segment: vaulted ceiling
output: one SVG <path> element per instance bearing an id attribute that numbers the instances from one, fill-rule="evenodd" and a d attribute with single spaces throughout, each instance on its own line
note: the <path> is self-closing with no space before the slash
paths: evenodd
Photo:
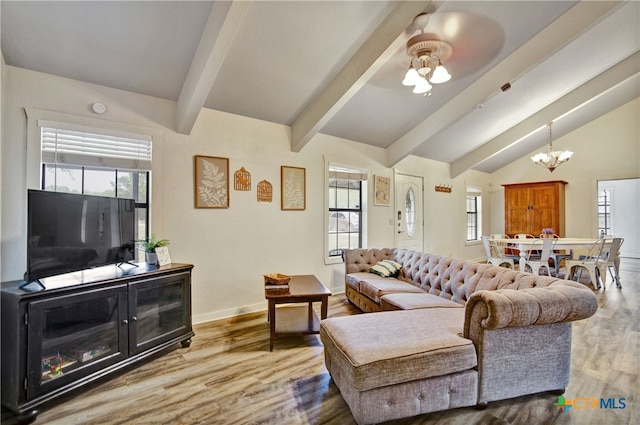
<path id="1" fill-rule="evenodd" d="M 188 135 L 203 107 L 291 126 L 291 150 L 300 151 L 319 132 L 383 148 L 390 168 L 409 154 L 449 163 L 452 178 L 469 169 L 492 172 L 548 143 L 547 122 L 554 121 L 554 139 L 640 96 L 640 1 L 407 1 L 115 1 L 2 1 L 0 5 L 2 55 L 8 65 L 176 101 L 176 131 Z M 409 65 L 405 42 L 420 31 L 451 44 L 453 52 L 444 64 L 452 76 L 450 81 L 434 86 L 429 97 L 416 94 L 400 83 Z M 414 23 L 414 16 L 426 12 L 425 18 Z M 509 90 L 500 89 L 509 82 Z"/>

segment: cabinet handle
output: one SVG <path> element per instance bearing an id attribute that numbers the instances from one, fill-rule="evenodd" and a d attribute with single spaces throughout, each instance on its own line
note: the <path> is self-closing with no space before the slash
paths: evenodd
<path id="1" fill-rule="evenodd" d="M 134 322 L 138 320 L 136 316 L 133 316 L 132 318 L 132 322 L 133 320 Z"/>
<path id="2" fill-rule="evenodd" d="M 126 319 L 125 319 L 121 322 L 124 324 L 128 324 L 130 322 Z"/>

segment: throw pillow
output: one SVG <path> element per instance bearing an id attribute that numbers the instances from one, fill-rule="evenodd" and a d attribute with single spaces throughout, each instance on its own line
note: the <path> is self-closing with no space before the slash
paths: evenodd
<path id="1" fill-rule="evenodd" d="M 369 271 L 382 277 L 394 277 L 398 275 L 401 265 L 397 263 L 390 260 L 384 260 L 379 262 L 375 265 L 371 267 Z"/>
<path id="2" fill-rule="evenodd" d="M 398 272 L 402 269 L 402 265 L 399 263 L 395 261 L 391 260 L 383 260 L 383 262 L 388 264 L 395 268 L 396 272 Z"/>

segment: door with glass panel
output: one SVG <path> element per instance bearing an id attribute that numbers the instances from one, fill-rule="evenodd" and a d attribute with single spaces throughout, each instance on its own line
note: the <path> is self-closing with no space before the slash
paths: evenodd
<path id="1" fill-rule="evenodd" d="M 125 284 L 104 289 L 90 290 L 74 294 L 40 300 L 28 303 L 26 320 L 28 332 L 27 358 L 28 369 L 25 385 L 29 399 L 45 394 L 122 360 L 128 356 L 128 329 L 126 325 L 127 307 L 127 288 Z"/>
<path id="2" fill-rule="evenodd" d="M 395 224 L 395 247 L 404 248 L 419 251 L 423 251 L 423 179 L 422 177 L 396 173 L 395 180 L 395 210 L 394 214 Z"/>
<path id="3" fill-rule="evenodd" d="M 154 347 L 162 342 L 182 338 L 191 327 L 191 318 L 190 309 L 186 307 L 191 299 L 189 273 L 177 273 L 166 277 L 143 280 L 129 284 L 130 297 L 129 302 L 130 319 L 129 346 L 130 354 L 137 354 Z M 184 348 L 190 344 L 190 340 L 186 341 L 181 341 Z"/>

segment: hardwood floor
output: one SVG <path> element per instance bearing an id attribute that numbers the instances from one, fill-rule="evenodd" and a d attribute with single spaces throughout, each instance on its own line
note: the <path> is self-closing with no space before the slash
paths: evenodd
<path id="1" fill-rule="evenodd" d="M 269 330 L 265 311 L 194 326 L 196 335 L 188 349 L 176 348 L 136 368 L 128 370 L 114 378 L 91 386 L 43 407 L 36 424 L 64 425 L 75 424 L 355 424 L 348 408 L 324 367 L 322 347 L 318 335 L 278 338 L 273 352 L 269 352 Z M 390 425 L 427 424 L 523 424 L 595 425 L 640 423 L 638 358 L 640 353 L 640 260 L 623 259 L 621 264 L 622 290 L 609 283 L 606 290 L 597 291 L 600 307 L 594 317 L 574 323 L 571 380 L 564 396 L 576 405 L 565 413 L 554 406 L 559 397 L 549 394 L 539 394 L 492 403 L 483 411 L 467 408 L 434 413 L 386 423 Z M 341 295 L 330 297 L 329 317 L 360 313 Z M 614 399 L 616 407 L 622 407 L 620 399 L 624 399 L 624 409 L 587 409 L 583 398 Z M 3 409 L 2 424 L 16 423 L 11 414 Z"/>

